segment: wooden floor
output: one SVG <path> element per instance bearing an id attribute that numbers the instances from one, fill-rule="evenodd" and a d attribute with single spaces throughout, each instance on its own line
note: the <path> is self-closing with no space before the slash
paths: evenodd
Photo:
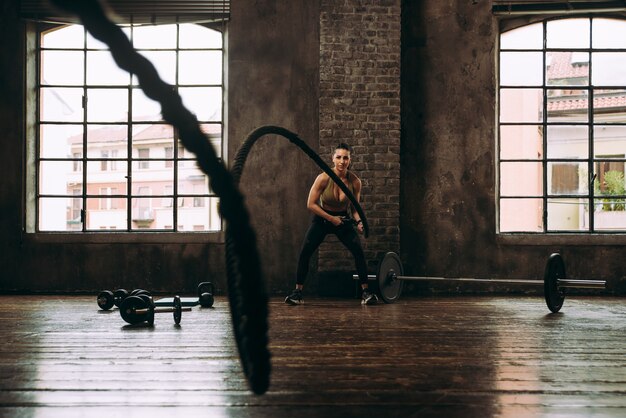
<path id="1" fill-rule="evenodd" d="M 549 314 L 541 297 L 445 297 L 404 299 L 395 304 L 362 307 L 356 299 L 307 299 L 305 306 L 288 307 L 278 298 L 271 300 L 270 332 L 273 372 L 270 390 L 263 396 L 251 394 L 243 377 L 232 337 L 227 299 L 218 297 L 214 308 L 184 312 L 181 325 L 175 327 L 171 314 L 157 315 L 155 327 L 127 327 L 117 312 L 98 312 L 94 297 L 70 296 L 0 296 L 0 417 L 249 417 L 496 417 L 626 417 L 626 306 L 623 299 L 599 297 L 568 297 L 560 314 Z"/>

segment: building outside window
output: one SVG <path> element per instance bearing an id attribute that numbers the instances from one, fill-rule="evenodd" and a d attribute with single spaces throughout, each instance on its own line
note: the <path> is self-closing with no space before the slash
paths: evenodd
<path id="1" fill-rule="evenodd" d="M 624 173 L 626 149 L 626 20 L 606 17 L 577 17 L 537 22 L 501 33 L 499 57 L 498 176 L 499 233 L 599 233 L 624 232 L 626 228 Z"/>
<path id="2" fill-rule="evenodd" d="M 29 169 L 27 215 L 30 232 L 81 232 L 114 229 L 118 231 L 148 230 L 157 231 L 217 231 L 221 229 L 217 198 L 209 188 L 207 176 L 196 166 L 194 154 L 185 152 L 173 127 L 163 122 L 158 104 L 146 97 L 140 88 L 136 77 L 118 68 L 105 45 L 93 38 L 79 25 L 55 25 L 38 23 L 36 85 L 38 96 L 35 129 L 29 136 L 28 146 L 35 162 Z M 222 33 L 198 24 L 167 24 L 163 25 L 127 25 L 122 28 L 135 48 L 155 65 L 162 79 L 173 86 L 180 95 L 185 106 L 197 116 L 203 130 L 220 158 L 222 153 L 223 115 L 223 44 Z M 199 200 L 208 203 L 202 207 L 183 204 Z"/>

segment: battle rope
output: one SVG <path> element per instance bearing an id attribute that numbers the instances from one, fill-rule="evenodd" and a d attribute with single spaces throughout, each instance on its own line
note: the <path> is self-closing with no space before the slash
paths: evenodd
<path id="1" fill-rule="evenodd" d="M 268 350 L 267 299 L 256 243 L 256 237 L 241 195 L 230 173 L 218 159 L 214 149 L 200 129 L 196 117 L 185 108 L 179 95 L 172 87 L 161 80 L 154 66 L 144 57 L 136 52 L 123 31 L 106 16 L 98 0 L 50 0 L 57 6 L 77 15 L 87 30 L 97 39 L 107 44 L 117 65 L 121 68 L 137 76 L 141 88 L 148 97 L 160 103 L 163 119 L 178 129 L 181 141 L 185 147 L 196 155 L 199 167 L 209 178 L 211 188 L 220 199 L 220 213 L 226 224 L 229 241 L 227 248 L 227 275 L 234 329 L 242 365 L 252 391 L 257 394 L 264 394 L 269 387 L 270 365 L 270 354 Z M 233 300 L 238 302 L 233 306 Z"/>
<path id="2" fill-rule="evenodd" d="M 237 344 L 241 357 L 250 360 L 242 362 L 245 374 L 252 376 L 263 376 L 270 371 L 263 369 L 268 363 L 263 344 L 267 344 L 266 333 L 259 333 L 255 334 L 257 325 L 254 321 L 254 313 L 262 310 L 268 305 L 259 295 L 265 295 L 264 285 L 260 277 L 255 276 L 245 277 L 239 268 L 246 265 L 247 260 L 236 250 L 236 238 L 229 225 L 226 225 L 226 252 L 228 277 L 233 279 L 228 281 L 228 293 L 231 309 L 231 315 Z M 325 162 L 301 139 L 294 133 L 284 128 L 273 126 L 262 126 L 251 132 L 240 147 L 235 157 L 231 171 L 234 183 L 238 186 L 242 175 L 246 159 L 256 141 L 268 134 L 275 134 L 283 136 L 302 150 L 325 172 L 335 181 L 348 197 L 363 220 L 364 232 L 366 238 L 369 232 L 367 220 L 359 203 L 349 189 Z"/>
<path id="3" fill-rule="evenodd" d="M 282 127 L 268 125 L 260 127 L 252 131 L 240 147 L 235 157 L 231 171 L 234 183 L 238 186 L 243 171 L 245 162 L 252 147 L 256 141 L 265 135 L 272 134 L 281 135 L 297 146 L 311 158 L 341 189 L 349 199 L 359 215 L 363 223 L 364 235 L 367 238 L 369 234 L 369 228 L 367 220 L 361 206 L 353 194 L 340 178 L 334 172 L 320 157 L 317 153 L 313 150 L 296 134 Z"/>

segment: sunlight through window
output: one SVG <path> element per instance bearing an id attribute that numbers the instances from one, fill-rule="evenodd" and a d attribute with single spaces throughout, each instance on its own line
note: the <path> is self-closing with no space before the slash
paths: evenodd
<path id="1" fill-rule="evenodd" d="M 217 198 L 210 188 L 207 176 L 198 169 L 195 158 L 182 147 L 175 129 L 162 120 L 159 104 L 148 98 L 139 87 L 137 78 L 117 66 L 106 46 L 92 37 L 79 24 L 44 30 L 39 35 L 39 96 L 36 136 L 34 198 L 36 231 L 92 232 L 99 231 L 150 231 L 157 232 L 196 231 L 219 231 L 221 227 Z M 223 156 L 223 37 L 221 32 L 197 24 L 171 24 L 165 25 L 125 26 L 123 30 L 137 51 L 153 63 L 161 78 L 179 93 L 186 107 L 195 114 L 219 157 Z"/>
<path id="2" fill-rule="evenodd" d="M 623 232 L 626 228 L 626 196 L 624 176 L 626 159 L 626 33 L 626 20 L 603 18 L 568 18 L 535 23 L 502 33 L 500 39 L 498 147 L 499 231 L 506 233 Z"/>

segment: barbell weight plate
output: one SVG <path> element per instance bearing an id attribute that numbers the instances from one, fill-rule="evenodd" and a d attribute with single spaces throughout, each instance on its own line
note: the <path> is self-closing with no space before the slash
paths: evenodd
<path id="1" fill-rule="evenodd" d="M 142 289 L 135 289 L 128 295 L 131 296 L 137 296 L 144 295 L 151 296 L 151 294 L 149 291 Z"/>
<path id="2" fill-rule="evenodd" d="M 387 252 L 378 266 L 377 279 L 379 287 L 379 293 L 384 302 L 388 303 L 392 303 L 396 301 L 402 293 L 403 281 L 392 279 L 393 274 L 398 275 L 403 275 L 403 269 L 401 261 L 398 255 L 392 252 Z"/>
<path id="3" fill-rule="evenodd" d="M 154 302 L 151 296 L 149 295 L 144 294 L 141 294 L 137 295 L 134 296 L 140 297 L 144 302 L 146 307 L 147 306 L 151 306 L 149 305 Z"/>
<path id="4" fill-rule="evenodd" d="M 150 326 L 154 326 L 155 314 L 155 308 L 156 308 L 153 300 L 152 297 L 148 297 L 148 311 L 146 320 Z M 142 295 L 142 297 L 146 297 L 146 295 Z"/>
<path id="5" fill-rule="evenodd" d="M 148 319 L 148 315 L 143 313 L 136 313 L 136 309 L 144 309 L 148 308 L 148 304 L 146 302 L 142 297 L 138 296 L 127 296 L 122 302 L 119 307 L 121 318 L 128 323 L 133 325 L 139 323 L 144 322 Z"/>
<path id="6" fill-rule="evenodd" d="M 180 324 L 182 317 L 182 306 L 181 299 L 178 295 L 174 297 L 173 302 L 173 315 L 175 324 Z"/>
<path id="7" fill-rule="evenodd" d="M 113 292 L 115 306 L 119 308 L 121 304 L 129 295 L 128 291 L 124 289 L 118 289 Z"/>
<path id="8" fill-rule="evenodd" d="M 558 312 L 562 307 L 565 297 L 564 290 L 558 288 L 558 279 L 566 277 L 565 266 L 562 256 L 558 253 L 553 253 L 548 259 L 545 270 L 544 277 L 544 295 L 546 303 L 550 311 L 554 313 Z"/>
<path id="9" fill-rule="evenodd" d="M 101 310 L 110 310 L 114 305 L 114 299 L 113 292 L 112 292 L 108 290 L 103 290 L 105 291 L 100 292 L 97 297 L 97 303 Z"/>
<path id="10" fill-rule="evenodd" d="M 197 288 L 198 295 L 198 299 L 200 299 L 203 293 L 207 293 L 214 294 L 214 287 L 212 283 L 213 282 L 200 282 Z"/>

